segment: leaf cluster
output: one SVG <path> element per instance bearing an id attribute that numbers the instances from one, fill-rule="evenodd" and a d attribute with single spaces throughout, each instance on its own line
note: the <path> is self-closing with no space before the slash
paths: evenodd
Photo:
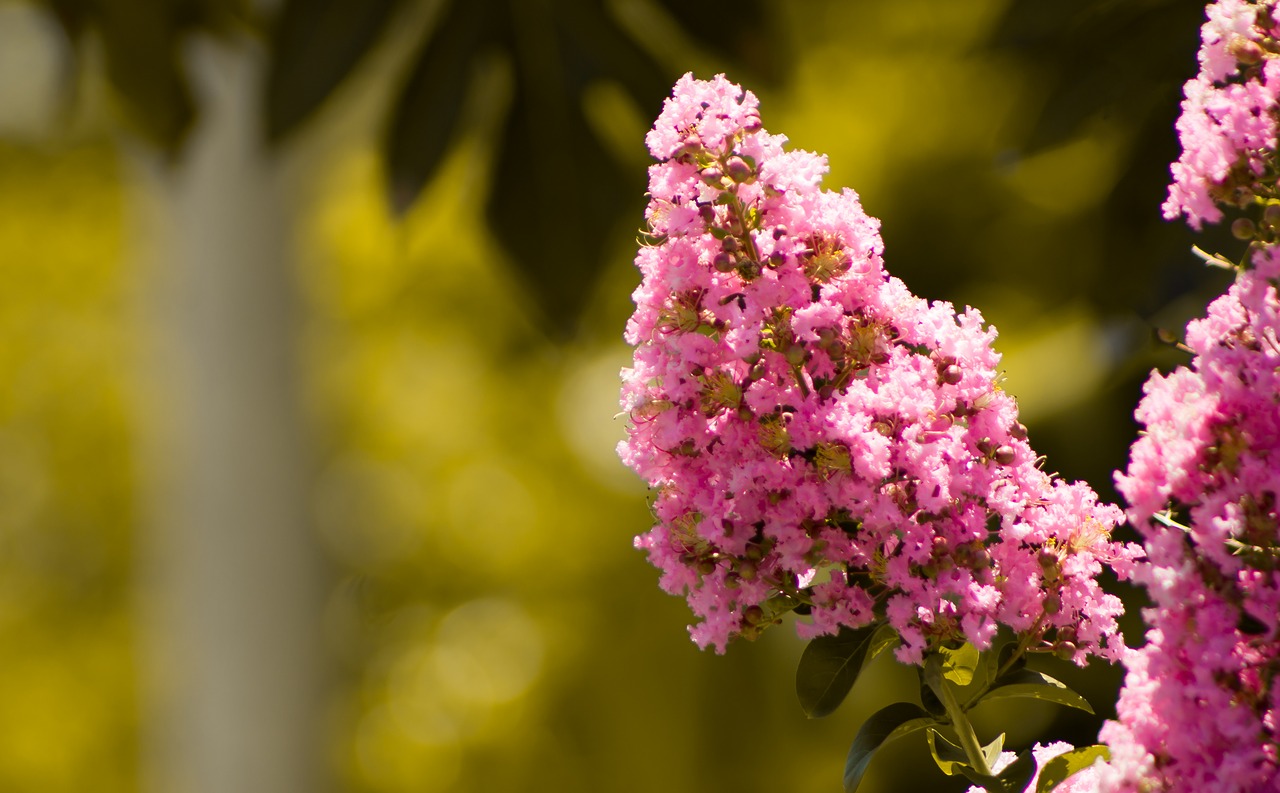
<path id="1" fill-rule="evenodd" d="M 1094 713 L 1086 699 L 1057 679 L 1028 668 L 1016 644 L 1004 633 L 987 651 L 979 651 L 971 644 L 933 649 L 921 670 L 920 703 L 896 702 L 879 709 L 862 724 L 850 748 L 844 770 L 845 793 L 856 792 L 877 751 L 889 742 L 924 729 L 934 763 L 947 775 L 962 775 L 989 791 L 1020 793 L 1036 774 L 1037 764 L 1029 749 L 1021 751 L 1013 762 L 993 774 L 976 767 L 964 749 L 946 736 L 957 725 L 928 679 L 932 673 L 953 690 L 961 716 L 982 703 L 1017 698 L 1036 699 Z M 846 699 L 868 662 L 900 642 L 895 630 L 884 622 L 877 622 L 858 628 L 842 628 L 838 634 L 814 638 L 806 647 L 796 672 L 796 692 L 802 708 L 809 718 L 827 717 Z M 1044 764 L 1034 793 L 1047 793 L 1066 778 L 1106 755 L 1106 747 L 1092 746 L 1066 753 Z M 981 748 L 987 769 L 994 765 L 1003 750 L 1004 734 Z"/>

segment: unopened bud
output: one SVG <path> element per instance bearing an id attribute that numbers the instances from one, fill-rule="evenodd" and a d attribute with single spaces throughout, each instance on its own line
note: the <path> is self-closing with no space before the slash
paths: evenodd
<path id="1" fill-rule="evenodd" d="M 940 374 L 941 381 L 949 385 L 956 385 L 962 380 L 963 372 L 961 368 L 955 363 L 945 367 Z"/>
<path id="2" fill-rule="evenodd" d="M 735 156 L 728 161 L 726 168 L 728 176 L 734 181 L 740 183 L 748 181 L 753 175 L 751 167 L 740 157 Z"/>
<path id="3" fill-rule="evenodd" d="M 1266 225 L 1272 228 L 1276 228 L 1280 227 L 1280 204 L 1269 204 L 1265 209 L 1263 215 L 1263 220 Z"/>
<path id="4" fill-rule="evenodd" d="M 799 365 L 804 361 L 805 355 L 805 349 L 803 345 L 797 342 L 791 345 L 785 350 L 784 355 L 788 363 L 792 365 Z"/>
<path id="5" fill-rule="evenodd" d="M 748 560 L 743 560 L 739 566 L 737 572 L 740 579 L 746 581 L 753 581 L 757 576 L 757 568 L 755 562 Z"/>
<path id="6" fill-rule="evenodd" d="M 703 559 L 698 562 L 697 567 L 698 572 L 703 575 L 709 575 L 715 571 L 716 565 L 714 561 L 710 559 Z"/>
<path id="7" fill-rule="evenodd" d="M 1009 429 L 1009 433 L 1013 438 L 1021 440 L 1027 439 L 1028 431 L 1025 425 L 1019 422 L 1015 422 Z"/>
<path id="8" fill-rule="evenodd" d="M 1239 62 L 1246 65 L 1255 65 L 1263 58 L 1263 50 L 1256 42 L 1244 37 L 1235 37 L 1228 46 L 1228 51 Z"/>
<path id="9" fill-rule="evenodd" d="M 1234 237 L 1241 240 L 1250 240 L 1254 238 L 1257 230 L 1253 221 L 1248 218 L 1238 218 L 1231 224 L 1231 230 Z"/>
<path id="10" fill-rule="evenodd" d="M 1060 597 L 1057 593 L 1051 593 L 1045 596 L 1043 604 L 1044 612 L 1049 615 L 1055 615 L 1059 613 L 1062 605 Z"/>
<path id="11" fill-rule="evenodd" d="M 698 210 L 700 218 L 706 223 L 712 223 L 715 219 L 715 211 L 713 206 L 709 204 L 700 204 Z"/>
<path id="12" fill-rule="evenodd" d="M 1003 445 L 995 450 L 993 458 L 998 464 L 1007 466 L 1013 463 L 1016 458 L 1016 453 L 1012 446 Z"/>
<path id="13" fill-rule="evenodd" d="M 763 621 L 764 617 L 763 609 L 757 605 L 752 605 L 744 610 L 743 615 L 743 620 L 750 625 L 756 625 Z"/>
<path id="14" fill-rule="evenodd" d="M 722 186 L 722 181 L 724 174 L 717 168 L 713 167 L 709 167 L 700 172 L 700 177 L 705 184 L 714 187 L 718 187 Z"/>
<path id="15" fill-rule="evenodd" d="M 737 266 L 737 261 L 732 255 L 723 251 L 715 255 L 712 263 L 714 268 L 719 272 L 725 273 L 733 271 Z"/>

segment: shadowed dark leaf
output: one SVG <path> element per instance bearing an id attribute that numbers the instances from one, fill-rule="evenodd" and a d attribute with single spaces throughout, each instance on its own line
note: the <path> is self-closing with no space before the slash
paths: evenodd
<path id="1" fill-rule="evenodd" d="M 886 626 L 873 624 L 856 629 L 844 628 L 836 635 L 820 636 L 810 641 L 803 653 L 796 671 L 796 690 L 801 707 L 809 718 L 820 718 L 830 714 L 844 701 L 868 660 L 896 641 L 896 633 Z"/>
<path id="2" fill-rule="evenodd" d="M 869 717 L 859 730 L 847 756 L 843 780 L 845 793 L 855 793 L 876 751 L 884 744 L 920 729 L 936 720 L 918 706 L 911 703 L 900 702 L 886 706 Z"/>
<path id="3" fill-rule="evenodd" d="M 184 69 L 178 57 L 179 37 L 173 18 L 144 0 L 120 0 L 100 5 L 97 26 L 102 39 L 108 78 L 119 96 L 128 119 L 143 137 L 170 155 L 176 152 L 195 119 L 196 111 Z"/>
<path id="4" fill-rule="evenodd" d="M 398 214 L 403 214 L 412 204 L 435 173 L 447 152 L 465 104 L 472 60 L 492 35 L 493 15 L 498 12 L 492 0 L 458 0 L 450 3 L 438 25 L 432 29 L 418 54 L 390 118 L 384 150 L 392 208 Z"/>
<path id="5" fill-rule="evenodd" d="M 373 46 L 399 5 L 399 0 L 286 0 L 272 31 L 272 59 L 267 77 L 265 118 L 266 132 L 270 140 L 277 141 L 287 135 L 319 107 Z"/>

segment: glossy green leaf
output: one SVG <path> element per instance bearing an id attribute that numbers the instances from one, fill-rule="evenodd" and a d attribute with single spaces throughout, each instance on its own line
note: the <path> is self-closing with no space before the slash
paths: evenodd
<path id="1" fill-rule="evenodd" d="M 961 647 L 953 649 L 941 646 L 937 651 L 941 659 L 943 678 L 959 686 L 967 686 L 973 681 L 975 673 L 981 660 L 979 651 L 971 644 L 966 642 Z"/>
<path id="2" fill-rule="evenodd" d="M 996 774 L 992 775 L 984 775 L 967 766 L 957 766 L 958 770 L 968 779 L 991 793 L 1023 793 L 1036 771 L 1035 759 L 1029 748 L 1019 754 L 1012 763 Z"/>
<path id="3" fill-rule="evenodd" d="M 272 31 L 272 57 L 267 76 L 265 118 L 267 137 L 274 141 L 284 137 L 315 112 L 373 47 L 399 5 L 399 0 L 286 0 Z"/>
<path id="4" fill-rule="evenodd" d="M 954 776 L 961 773 L 959 766 L 968 766 L 968 758 L 962 747 L 951 741 L 934 728 L 929 728 L 926 732 L 928 744 L 933 758 L 940 769 L 949 776 Z"/>
<path id="5" fill-rule="evenodd" d="M 1110 750 L 1104 745 L 1093 745 L 1076 749 L 1053 758 L 1044 764 L 1037 782 L 1036 793 L 1049 793 L 1073 774 L 1091 766 L 1100 759 L 1104 761 L 1110 761 Z"/>
<path id="6" fill-rule="evenodd" d="M 987 745 L 982 748 L 984 758 L 989 767 L 994 766 L 1003 750 L 1004 743 L 1006 735 L 1002 732 L 997 738 Z"/>
<path id="7" fill-rule="evenodd" d="M 858 629 L 842 628 L 838 634 L 818 637 L 809 642 L 801 657 L 796 673 L 796 691 L 801 707 L 809 718 L 819 718 L 830 714 L 844 701 L 867 661 L 896 640 L 896 633 L 886 625 L 871 624 Z"/>
<path id="8" fill-rule="evenodd" d="M 1084 697 L 1054 678 L 1039 672 L 1027 669 L 1022 669 L 1008 674 L 997 680 L 991 689 L 979 701 L 985 702 L 1018 697 L 1032 698 L 1055 703 L 1082 710 L 1091 714 L 1095 712 Z"/>
<path id="9" fill-rule="evenodd" d="M 911 703 L 901 702 L 886 706 L 868 718 L 858 731 L 847 758 L 843 778 L 845 793 L 855 793 L 876 751 L 884 744 L 923 728 L 936 721 L 920 707 Z"/>

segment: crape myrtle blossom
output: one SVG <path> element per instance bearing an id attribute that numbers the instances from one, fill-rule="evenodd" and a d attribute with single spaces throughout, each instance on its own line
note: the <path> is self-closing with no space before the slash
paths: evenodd
<path id="1" fill-rule="evenodd" d="M 1277 99 L 1280 95 L 1280 45 L 1274 13 L 1276 0 L 1254 3 L 1243 0 L 1223 0 L 1208 7 L 1208 19 L 1203 27 L 1199 74 L 1185 85 L 1181 116 L 1177 123 L 1183 151 L 1179 161 L 1172 165 L 1173 180 L 1163 212 L 1169 220 L 1184 214 L 1192 226 L 1199 229 L 1205 221 L 1213 223 L 1223 218 L 1220 205 L 1241 207 L 1280 196 L 1277 187 L 1278 172 L 1275 158 L 1277 127 Z M 1280 213 L 1267 220 L 1280 223 Z"/>
<path id="2" fill-rule="evenodd" d="M 1111 783 L 1116 790 L 1219 791 L 1280 790 L 1280 723 L 1280 621 L 1280 537 L 1277 530 L 1277 495 L 1280 489 L 1280 316 L 1280 247 L 1262 246 L 1228 292 L 1210 305 L 1207 317 L 1189 324 L 1186 343 L 1195 354 L 1191 367 L 1151 377 L 1136 415 L 1148 430 L 1133 447 L 1128 471 L 1116 480 L 1130 506 L 1129 518 L 1145 537 L 1149 562 L 1138 567 L 1134 578 L 1146 586 L 1154 606 L 1147 611 L 1148 643 L 1126 660 L 1127 676 L 1118 704 L 1118 721 L 1105 725 L 1100 737 L 1112 747 Z"/>
<path id="3" fill-rule="evenodd" d="M 806 638 L 885 620 L 900 634 L 899 659 L 914 664 L 939 644 L 966 641 L 986 649 L 1000 624 L 1010 627 L 1030 649 L 1058 652 L 1082 664 L 1091 653 L 1114 659 L 1123 647 L 1114 624 L 1122 605 L 1095 582 L 1104 564 L 1125 576 L 1139 550 L 1109 539 L 1120 512 L 1081 483 L 1069 484 L 1041 471 L 1012 398 L 999 388 L 994 335 L 977 311 L 920 299 L 884 270 L 877 221 L 865 214 L 854 191 L 824 191 L 825 157 L 783 148 L 787 138 L 762 130 L 757 98 L 720 76 L 704 81 L 680 78 L 646 142 L 657 161 L 649 170 L 648 228 L 635 262 L 643 275 L 625 337 L 635 348 L 633 367 L 623 370 L 622 404 L 631 421 L 619 455 L 653 487 L 654 528 L 635 540 L 661 572 L 662 588 L 686 596 L 698 622 L 690 628 L 694 641 L 722 652 L 733 636 L 752 638 L 788 611 L 809 615 L 797 628 Z"/>

